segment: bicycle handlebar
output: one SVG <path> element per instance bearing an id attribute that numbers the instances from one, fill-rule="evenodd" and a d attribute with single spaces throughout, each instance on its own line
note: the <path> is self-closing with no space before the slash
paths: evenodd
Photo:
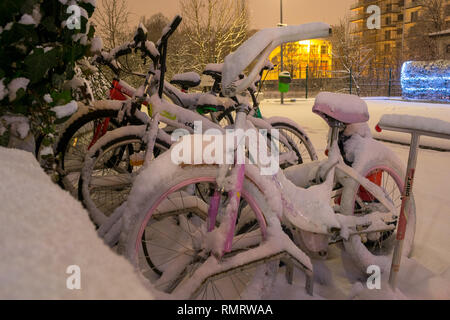
<path id="1" fill-rule="evenodd" d="M 135 36 L 134 41 L 128 43 L 116 48 L 112 49 L 109 53 L 104 51 L 99 55 L 95 56 L 95 62 L 103 64 L 109 67 L 115 74 L 119 74 L 119 67 L 115 62 L 119 57 L 127 55 L 133 52 L 133 48 L 135 51 L 139 50 L 143 53 L 143 57 L 149 57 L 153 61 L 154 65 L 156 65 L 160 56 L 159 53 L 152 42 L 144 39 L 140 36 L 139 37 Z"/>
<path id="2" fill-rule="evenodd" d="M 182 20 L 182 18 L 180 15 L 176 15 L 172 22 L 163 29 L 163 32 L 160 39 L 158 40 L 157 45 L 159 51 L 160 53 L 163 45 L 163 44 L 167 42 L 169 37 L 173 34 L 180 24 Z"/>

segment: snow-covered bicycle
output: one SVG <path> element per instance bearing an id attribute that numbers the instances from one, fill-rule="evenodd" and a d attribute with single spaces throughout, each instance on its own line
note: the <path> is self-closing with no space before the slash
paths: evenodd
<path id="1" fill-rule="evenodd" d="M 89 154 L 84 161 L 83 170 L 78 183 L 78 196 L 88 209 L 95 223 L 100 225 L 106 221 L 107 216 L 113 212 L 115 208 L 125 201 L 131 187 L 133 179 L 143 162 L 142 157 L 143 152 L 146 148 L 146 142 L 142 140 L 146 134 L 145 125 L 138 128 L 128 128 L 112 132 L 89 147 Z M 220 120 L 226 116 L 231 117 L 229 110 L 234 110 L 232 105 L 227 108 L 226 112 L 221 113 L 216 111 L 225 110 L 223 105 L 236 103 L 232 100 L 226 101 L 208 93 L 183 94 L 178 97 L 183 101 L 189 100 L 196 100 L 189 105 L 194 106 L 185 110 L 177 104 L 170 104 L 163 100 L 152 97 L 153 101 L 146 101 L 145 94 L 151 95 L 155 93 L 162 97 L 161 92 L 167 89 L 171 92 L 175 92 L 175 88 L 164 81 L 164 69 L 165 57 L 163 53 L 160 63 L 160 69 L 151 69 L 148 76 L 149 82 L 147 87 L 141 90 L 141 101 L 150 106 L 149 113 L 161 115 L 160 119 L 166 126 L 164 132 L 170 132 L 177 128 L 193 132 L 195 122 L 203 122 L 203 130 L 218 128 L 217 123 L 221 124 Z M 282 132 L 280 138 L 281 163 L 283 167 L 318 159 L 310 140 L 301 128 L 294 122 L 281 117 L 271 118 L 267 120 L 260 117 L 248 117 L 255 126 L 269 130 L 279 128 Z M 156 149 L 152 151 L 154 156 L 160 155 L 161 151 L 168 148 L 172 141 L 161 133 L 156 142 Z M 221 78 L 221 71 L 216 68 L 212 71 L 207 69 L 206 73 L 212 75 L 217 83 Z M 203 115 L 219 113 L 219 120 L 212 122 Z M 252 112 L 256 111 L 258 106 L 254 92 L 250 90 L 253 103 Z M 140 119 L 144 125 L 150 120 L 146 115 L 140 114 Z M 163 52 L 168 38 L 166 37 L 161 43 Z M 264 64 L 259 73 L 260 75 L 267 68 Z M 178 80 L 179 84 L 183 85 L 187 80 Z M 159 83 L 165 83 L 162 91 Z M 130 100 L 127 109 L 131 108 Z M 127 110 L 123 114 L 130 114 Z"/>
<path id="2" fill-rule="evenodd" d="M 296 165 L 272 175 L 260 175 L 261 166 L 250 163 L 236 163 L 225 166 L 222 162 L 196 163 L 192 161 L 172 162 L 172 151 L 187 142 L 195 143 L 196 136 L 186 136 L 170 150 L 147 164 L 136 178 L 127 202 L 114 212 L 102 231 L 106 238 L 111 238 L 120 231 L 119 249 L 164 298 L 166 293 L 176 298 L 212 299 L 263 298 L 267 296 L 280 268 L 285 268 L 287 280 L 292 282 L 294 266 L 306 274 L 306 291 L 312 295 L 313 283 L 313 267 L 309 256 L 325 257 L 329 244 L 342 240 L 345 250 L 365 272 L 367 265 L 376 264 L 383 270 L 389 270 L 389 255 L 395 236 L 400 210 L 403 171 L 401 164 L 393 152 L 383 144 L 372 139 L 366 122 L 369 117 L 366 103 L 355 96 L 327 93 L 320 93 L 312 110 L 325 119 L 330 127 L 327 159 L 306 164 Z M 225 95 L 232 97 L 246 89 L 271 51 L 282 43 L 329 36 L 329 26 L 320 22 L 304 25 L 262 30 L 244 43 L 237 51 L 226 58 L 223 72 L 222 89 Z M 241 100 L 237 109 L 235 130 L 254 128 L 246 119 L 251 107 Z M 410 254 L 415 228 L 415 207 L 411 205 L 403 253 Z M 237 75 L 253 61 L 257 60 L 247 78 L 236 82 Z M 154 121 L 151 126 L 155 131 L 158 125 Z M 152 96 L 154 103 L 161 103 Z"/>

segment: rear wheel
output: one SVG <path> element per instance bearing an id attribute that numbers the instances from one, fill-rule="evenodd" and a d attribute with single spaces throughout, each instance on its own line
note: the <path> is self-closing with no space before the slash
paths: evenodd
<path id="1" fill-rule="evenodd" d="M 115 119 L 119 110 L 111 109 L 100 109 L 82 115 L 71 123 L 63 132 L 58 142 L 56 149 L 56 154 L 59 155 L 59 167 L 64 171 L 63 184 L 64 188 L 72 191 L 77 189 L 78 181 L 85 156 L 89 149 L 89 146 L 92 144 L 95 133 L 99 126 L 106 125 L 105 120 L 109 118 L 109 122 L 106 128 L 108 131 L 118 127 L 119 125 Z"/>
<path id="2" fill-rule="evenodd" d="M 350 254 L 357 265 L 365 272 L 369 265 L 378 265 L 385 271 L 389 270 L 391 260 L 391 256 L 396 240 L 398 220 L 400 213 L 402 202 L 402 194 L 404 183 L 404 174 L 402 169 L 394 162 L 387 159 L 381 161 L 369 161 L 361 171 L 365 177 L 382 188 L 387 198 L 391 201 L 395 208 L 397 219 L 392 223 L 397 227 L 393 231 L 379 232 L 375 232 L 352 236 L 348 241 L 344 241 L 345 248 Z M 355 180 L 351 184 L 346 186 L 343 192 L 341 205 L 344 206 L 356 215 L 363 215 L 380 210 L 380 204 L 371 193 L 360 186 Z M 408 257 L 412 250 L 415 232 L 416 220 L 416 212 L 415 208 L 414 197 L 411 197 L 412 204 L 409 212 L 407 214 L 407 226 L 403 249 L 403 254 Z"/>
<path id="3" fill-rule="evenodd" d="M 134 176 L 144 163 L 144 154 L 141 137 L 136 135 L 124 135 L 115 138 L 103 144 L 95 144 L 92 151 L 92 156 L 85 162 L 78 186 L 78 197 L 87 208 L 93 221 L 98 225 L 103 224 L 116 208 L 126 201 L 132 186 Z M 170 147 L 168 144 L 157 139 L 154 148 L 154 157 L 156 157 Z"/>
<path id="4" fill-rule="evenodd" d="M 290 150 L 294 151 L 296 158 L 295 164 L 307 163 L 318 159 L 313 145 L 311 141 L 307 135 L 300 130 L 294 126 L 288 123 L 280 122 L 275 122 L 270 124 L 281 133 L 289 142 L 289 146 L 280 145 L 280 153 L 291 151 Z M 282 164 L 282 170 L 293 164 Z"/>

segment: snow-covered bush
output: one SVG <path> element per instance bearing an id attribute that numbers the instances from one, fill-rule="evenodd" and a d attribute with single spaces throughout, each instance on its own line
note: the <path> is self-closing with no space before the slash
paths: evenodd
<path id="1" fill-rule="evenodd" d="M 71 101 L 75 99 L 75 91 L 73 87 L 68 87 L 66 81 L 74 78 L 76 62 L 88 53 L 90 48 L 90 41 L 94 33 L 94 28 L 90 25 L 89 20 L 95 10 L 96 0 L 0 0 L 0 117 L 6 114 L 20 114 L 26 116 L 30 121 L 31 128 L 37 133 L 51 134 L 54 130 L 53 125 L 58 117 L 52 108 L 68 104 L 72 107 Z"/>

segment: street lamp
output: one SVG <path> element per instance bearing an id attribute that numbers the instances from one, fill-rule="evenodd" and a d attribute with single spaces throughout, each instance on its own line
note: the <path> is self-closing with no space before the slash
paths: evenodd
<path id="1" fill-rule="evenodd" d="M 287 25 L 285 24 L 283 24 L 283 0 L 280 0 L 280 23 L 277 24 L 278 27 L 282 27 Z M 283 64 L 283 44 L 281 44 L 280 49 L 280 73 L 284 71 Z M 281 92 L 281 104 L 284 104 L 284 94 L 285 93 Z"/>

